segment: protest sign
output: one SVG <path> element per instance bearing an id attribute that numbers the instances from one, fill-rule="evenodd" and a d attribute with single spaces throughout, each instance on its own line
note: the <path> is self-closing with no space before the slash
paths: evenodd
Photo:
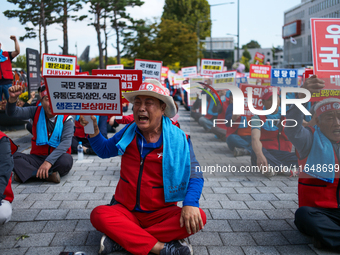
<path id="1" fill-rule="evenodd" d="M 226 72 L 225 72 L 213 74 L 213 86 L 215 90 L 222 90 L 226 89 L 225 85 L 235 85 L 236 87 L 236 71 L 228 71 Z"/>
<path id="2" fill-rule="evenodd" d="M 169 77 L 168 76 L 169 68 L 164 66 L 162 66 L 161 73 L 161 82 L 164 83 L 165 79 Z"/>
<path id="3" fill-rule="evenodd" d="M 271 72 L 271 86 L 290 87 L 298 87 L 298 70 L 296 69 L 272 69 Z"/>
<path id="4" fill-rule="evenodd" d="M 124 69 L 124 65 L 122 64 L 117 64 L 113 65 L 106 65 L 106 69 L 109 70 L 123 70 Z"/>
<path id="5" fill-rule="evenodd" d="M 311 33 L 313 54 L 314 74 L 318 76 L 318 78 L 325 78 L 325 89 L 340 89 L 340 76 L 339 57 L 340 49 L 339 45 L 340 37 L 340 19 L 331 19 L 311 18 Z"/>
<path id="6" fill-rule="evenodd" d="M 93 69 L 92 72 L 93 75 L 103 76 L 120 77 L 121 79 L 121 91 L 124 92 L 128 92 L 138 90 L 140 86 L 142 83 L 142 71 L 140 70 L 117 70 Z M 127 103 L 128 101 L 124 98 L 123 97 L 122 103 Z"/>
<path id="7" fill-rule="evenodd" d="M 248 78 L 246 77 L 238 77 L 240 78 L 236 78 L 236 83 L 237 87 L 241 87 L 240 86 L 241 83 L 246 84 L 248 84 Z"/>
<path id="8" fill-rule="evenodd" d="M 63 75 L 61 76 L 70 75 L 75 75 L 76 71 L 77 60 L 76 56 L 57 55 L 51 54 L 45 54 L 47 53 L 43 54 L 42 73 L 43 76 L 48 75 Z"/>
<path id="9" fill-rule="evenodd" d="M 84 72 L 80 72 L 75 75 L 84 75 L 82 76 L 86 75 L 89 75 L 89 72 L 88 71 Z"/>
<path id="10" fill-rule="evenodd" d="M 259 65 L 251 64 L 250 67 L 250 71 L 249 78 L 262 79 L 270 79 L 271 66 L 267 65 Z"/>
<path id="11" fill-rule="evenodd" d="M 181 69 L 182 73 L 182 76 L 186 77 L 193 76 L 197 76 L 197 68 L 196 66 L 193 66 L 189 67 L 184 67 Z"/>
<path id="12" fill-rule="evenodd" d="M 38 51 L 30 48 L 26 48 L 26 57 L 27 73 L 27 77 L 29 96 L 33 90 L 37 92 L 41 84 L 40 69 L 40 56 Z M 35 103 L 37 99 L 35 99 L 31 102 Z M 38 93 L 35 94 L 38 95 Z"/>
<path id="13" fill-rule="evenodd" d="M 58 115 L 122 115 L 121 99 L 120 78 L 118 77 L 90 76 L 46 76 L 44 77 L 50 103 L 52 114 Z"/>
<path id="14" fill-rule="evenodd" d="M 222 72 L 223 70 L 224 64 L 224 60 L 216 59 L 201 59 L 201 70 L 200 74 L 205 76 L 209 76 L 212 77 L 213 75 L 213 73 Z"/>
<path id="15" fill-rule="evenodd" d="M 263 86 L 244 84 L 240 84 L 240 88 L 244 95 L 244 107 L 245 111 L 244 111 L 246 116 L 250 116 L 254 115 L 250 112 L 248 105 L 248 97 L 247 88 L 250 87 L 252 88 L 252 103 L 255 109 L 262 110 L 263 106 L 263 104 L 261 96 L 262 91 L 267 88 L 267 86 Z"/>
<path id="16" fill-rule="evenodd" d="M 256 52 L 255 55 L 254 60 L 257 62 L 262 64 L 264 61 L 265 57 L 266 56 L 258 52 Z"/>
<path id="17" fill-rule="evenodd" d="M 146 79 L 156 79 L 160 81 L 161 81 L 162 61 L 145 60 L 137 59 L 135 61 L 135 70 L 142 70 L 143 81 Z"/>

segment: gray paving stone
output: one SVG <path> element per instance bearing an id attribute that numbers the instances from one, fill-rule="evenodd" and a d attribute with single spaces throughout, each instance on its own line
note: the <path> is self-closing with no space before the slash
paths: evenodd
<path id="1" fill-rule="evenodd" d="M 208 220 L 205 226 L 204 227 L 203 231 L 206 232 L 231 232 L 232 230 L 227 220 Z"/>
<path id="2" fill-rule="evenodd" d="M 264 210 L 264 213 L 271 219 L 289 219 L 294 218 L 294 213 L 292 212 L 288 209 L 276 209 L 274 210 Z"/>
<path id="3" fill-rule="evenodd" d="M 240 215 L 242 219 L 249 220 L 247 219 L 256 220 L 260 220 L 267 219 L 267 217 L 263 212 L 262 210 L 237 210 L 238 214 Z"/>
<path id="4" fill-rule="evenodd" d="M 95 245 L 97 246 L 66 246 L 65 250 L 63 251 L 75 251 L 73 252 L 81 251 L 87 254 L 88 255 L 94 255 L 98 254 L 99 248 L 99 244 Z M 129 253 L 114 252 L 116 253 L 112 253 L 112 254 L 117 255 L 124 255 Z"/>
<path id="5" fill-rule="evenodd" d="M 15 247 L 18 241 L 15 239 L 19 236 L 13 235 L 9 235 L 5 236 L 0 236 L 0 250 L 4 249 L 9 248 Z"/>
<path id="6" fill-rule="evenodd" d="M 96 188 L 97 187 L 91 186 L 93 187 L 87 186 L 85 187 L 73 187 L 70 192 L 73 193 L 73 192 L 76 193 L 93 193 Z"/>
<path id="7" fill-rule="evenodd" d="M 64 250 L 64 246 L 61 246 L 57 247 L 30 247 L 26 253 L 24 254 L 26 255 L 30 255 L 51 254 L 58 254 Z"/>
<path id="8" fill-rule="evenodd" d="M 196 234 L 189 237 L 190 243 L 190 244 L 195 245 L 222 245 L 222 242 L 218 233 L 208 232 L 202 232 L 203 231 L 196 233 Z"/>
<path id="9" fill-rule="evenodd" d="M 272 193 L 277 194 L 282 193 L 282 190 L 280 188 L 274 187 L 257 187 L 258 190 L 262 193 Z"/>
<path id="10" fill-rule="evenodd" d="M 307 245 L 293 245 L 287 246 L 289 245 L 285 245 L 283 246 L 276 246 L 275 248 L 283 255 L 298 255 L 302 254 L 307 255 L 315 255 L 316 253 Z"/>
<path id="11" fill-rule="evenodd" d="M 14 192 L 15 196 L 15 200 L 12 201 L 22 201 L 27 198 L 29 194 L 15 194 Z"/>
<path id="12" fill-rule="evenodd" d="M 90 217 L 90 213 L 91 215 L 92 210 L 88 209 L 71 209 L 67 215 L 66 219 L 89 219 Z"/>
<path id="13" fill-rule="evenodd" d="M 36 217 L 40 211 L 39 209 L 17 209 L 12 211 L 11 221 L 33 221 Z"/>
<path id="14" fill-rule="evenodd" d="M 64 209 L 81 209 L 81 208 L 85 209 L 88 203 L 88 201 L 62 201 L 59 207 L 59 208 Z"/>
<path id="15" fill-rule="evenodd" d="M 223 208 L 228 209 L 248 209 L 247 205 L 242 201 L 220 201 L 220 205 L 221 204 Z"/>
<path id="16" fill-rule="evenodd" d="M 77 220 L 51 220 L 50 222 L 49 220 L 42 231 L 43 232 L 51 233 L 58 232 L 70 232 L 74 231 L 75 227 L 77 223 Z"/>
<path id="17" fill-rule="evenodd" d="M 47 193 L 66 193 L 70 192 L 71 188 L 72 187 L 67 187 L 61 186 L 63 187 L 57 186 L 51 186 L 44 192 Z"/>
<path id="18" fill-rule="evenodd" d="M 63 200 L 61 201 L 68 200 L 76 200 L 78 198 L 79 194 L 80 193 L 62 193 L 58 194 L 55 194 L 51 200 Z"/>
<path id="19" fill-rule="evenodd" d="M 245 201 L 246 205 L 251 209 L 274 209 L 274 208 L 270 202 L 266 201 Z"/>
<path id="20" fill-rule="evenodd" d="M 88 181 L 67 181 L 64 185 L 64 187 L 83 187 L 87 185 Z"/>
<path id="21" fill-rule="evenodd" d="M 210 209 L 211 214 L 213 219 L 240 219 L 240 217 L 236 211 L 236 210 L 218 209 Z"/>
<path id="22" fill-rule="evenodd" d="M 31 208 L 40 209 L 54 209 L 58 208 L 61 203 L 61 201 L 35 201 L 33 205 L 32 204 Z"/>
<path id="23" fill-rule="evenodd" d="M 1 255 L 19 255 L 26 254 L 28 253 L 24 253 L 29 249 L 27 248 L 14 248 L 12 249 L 1 249 Z M 37 254 L 36 252 L 35 254 Z"/>
<path id="24" fill-rule="evenodd" d="M 292 230 L 293 228 L 284 220 L 259 220 L 258 222 L 264 231 L 279 231 Z"/>
<path id="25" fill-rule="evenodd" d="M 220 236 L 222 240 L 224 245 L 231 246 L 235 246 L 252 245 L 256 245 L 252 237 L 249 233 L 244 232 L 241 232 L 237 233 L 220 233 Z"/>
<path id="26" fill-rule="evenodd" d="M 94 173 L 94 175 L 109 175 L 109 176 L 114 174 L 114 170 L 96 170 Z"/>
<path id="27" fill-rule="evenodd" d="M 93 209 L 98 206 L 102 205 L 106 205 L 111 201 L 105 200 L 98 200 L 96 201 L 89 201 L 87 205 L 86 204 L 86 209 Z"/>
<path id="28" fill-rule="evenodd" d="M 328 249 L 318 249 L 313 246 L 314 245 L 309 244 L 308 246 L 309 246 L 311 250 L 313 250 L 316 254 L 321 255 L 333 255 L 340 254 L 335 252 L 334 252 Z"/>
<path id="29" fill-rule="evenodd" d="M 240 182 L 244 187 L 261 187 L 266 186 L 260 181 L 244 181 Z"/>
<path id="30" fill-rule="evenodd" d="M 298 204 L 293 201 L 273 201 L 271 202 L 273 206 L 277 209 L 296 209 L 294 210 L 298 209 Z"/>
<path id="31" fill-rule="evenodd" d="M 21 194 L 26 194 L 39 193 L 43 193 L 49 188 L 47 187 L 43 187 L 37 186 L 39 187 L 28 187 L 21 191 Z"/>
<path id="32" fill-rule="evenodd" d="M 88 234 L 88 232 L 59 232 L 55 234 L 55 236 L 52 241 L 51 245 L 54 246 L 73 246 L 84 245 L 86 241 Z"/>
<path id="33" fill-rule="evenodd" d="M 206 214 L 206 218 L 207 220 L 211 220 L 212 218 L 211 214 L 209 210 L 210 209 L 202 209 L 205 213 Z"/>
<path id="34" fill-rule="evenodd" d="M 47 222 L 48 221 L 38 221 L 34 222 L 30 221 L 28 222 L 18 222 L 15 226 L 10 232 L 10 234 L 17 235 L 22 235 L 28 233 L 41 233 L 42 229 L 43 229 Z"/>
<path id="35" fill-rule="evenodd" d="M 278 200 L 298 200 L 298 195 L 293 193 L 289 193 L 285 194 L 276 194 L 274 195 L 280 199 Z"/>
<path id="36" fill-rule="evenodd" d="M 99 245 L 100 243 L 101 238 L 103 235 L 103 233 L 96 231 L 90 231 L 85 244 L 88 245 L 94 245 L 92 246 Z"/>
<path id="37" fill-rule="evenodd" d="M 103 186 L 109 186 L 110 182 L 109 180 L 101 180 L 95 181 L 93 180 L 89 180 L 87 184 L 87 186 L 92 186 L 96 187 Z"/>
<path id="38" fill-rule="evenodd" d="M 270 187 L 286 187 L 288 186 L 285 181 L 280 181 L 268 180 L 264 180 L 262 181 L 261 181 L 265 186 Z"/>
<path id="39" fill-rule="evenodd" d="M 298 231 L 294 230 L 290 231 L 281 231 L 281 232 L 289 242 L 291 244 L 297 245 L 304 244 L 312 244 L 313 242 L 311 237 L 304 235 Z"/>
<path id="40" fill-rule="evenodd" d="M 205 255 L 209 255 L 208 252 L 207 248 L 204 246 L 193 246 L 193 248 L 194 254 Z"/>
<path id="41" fill-rule="evenodd" d="M 95 229 L 92 225 L 89 219 L 85 220 L 78 220 L 78 222 L 76 226 L 74 231 L 78 232 L 95 231 Z"/>
<path id="42" fill-rule="evenodd" d="M 204 186 L 207 187 L 221 187 L 221 184 L 217 181 L 206 181 L 205 179 L 204 184 Z"/>
<path id="43" fill-rule="evenodd" d="M 94 193 L 109 193 L 114 194 L 115 190 L 115 187 L 96 187 Z"/>
<path id="44" fill-rule="evenodd" d="M 231 227 L 234 232 L 255 232 L 262 231 L 261 227 L 260 226 L 257 222 L 258 221 L 250 220 L 228 220 L 229 223 Z"/>
<path id="45" fill-rule="evenodd" d="M 101 176 L 87 175 L 82 175 L 81 177 L 80 175 L 80 180 L 83 181 L 97 181 L 101 180 L 102 177 Z"/>
<path id="46" fill-rule="evenodd" d="M 78 200 L 87 200 L 85 201 L 93 200 L 97 200 L 95 199 L 102 200 L 104 197 L 104 193 L 81 193 L 77 199 Z"/>
<path id="47" fill-rule="evenodd" d="M 206 201 L 202 200 L 204 201 L 200 201 L 200 208 L 210 208 L 208 209 L 217 208 L 222 208 L 221 203 L 220 205 L 219 201 L 213 201 L 215 200 L 210 201 Z"/>
<path id="48" fill-rule="evenodd" d="M 28 201 L 48 201 L 52 199 L 53 195 L 54 194 L 29 194 L 26 198 L 25 200 Z"/>
<path id="49" fill-rule="evenodd" d="M 232 188 L 220 187 L 222 188 L 213 188 L 211 189 L 215 192 L 213 193 L 224 194 L 234 194 L 236 193 L 234 189 Z"/>
<path id="50" fill-rule="evenodd" d="M 208 250 L 211 255 L 242 255 L 244 254 L 241 248 L 240 247 L 232 246 L 208 246 Z"/>
<path id="51" fill-rule="evenodd" d="M 15 226 L 16 226 L 17 222 L 14 222 L 10 221 L 0 227 L 0 236 L 5 236 L 9 234 Z"/>
<path id="52" fill-rule="evenodd" d="M 241 183 L 239 182 L 222 181 L 221 181 L 218 183 L 220 183 L 222 187 L 234 187 L 232 188 L 239 187 L 243 187 Z"/>
<path id="53" fill-rule="evenodd" d="M 238 194 L 244 194 L 255 193 L 259 193 L 259 191 L 254 187 L 238 187 L 234 188 Z"/>
<path id="54" fill-rule="evenodd" d="M 271 245 L 269 246 L 278 245 L 285 245 L 289 244 L 288 242 L 280 232 L 252 232 L 251 234 L 252 236 L 255 240 L 258 245 Z"/>
<path id="55" fill-rule="evenodd" d="M 293 193 L 297 194 L 298 192 L 298 188 L 297 186 L 295 187 L 280 187 L 281 190 L 285 193 Z"/>
<path id="56" fill-rule="evenodd" d="M 260 194 L 251 194 L 251 195 L 255 200 L 260 201 L 269 201 L 278 200 L 277 196 L 276 198 L 274 194 L 266 193 L 262 193 Z"/>
<path id="57" fill-rule="evenodd" d="M 262 254 L 271 255 L 279 255 L 279 252 L 274 248 L 276 247 L 268 246 L 242 246 L 242 248 L 245 254 L 248 255 L 258 255 Z"/>
<path id="58" fill-rule="evenodd" d="M 37 217 L 36 216 L 36 220 L 58 220 L 65 219 L 67 214 L 69 210 L 65 209 L 57 209 L 55 210 L 52 209 L 48 210 L 41 210 Z"/>
<path id="59" fill-rule="evenodd" d="M 214 200 L 225 201 L 230 199 L 224 194 L 202 194 L 203 198 L 206 198 L 204 199 L 210 201 Z"/>
<path id="60" fill-rule="evenodd" d="M 35 247 L 40 246 L 42 247 L 49 246 L 49 245 L 53 238 L 55 234 L 53 233 L 27 233 L 28 237 L 22 240 L 20 239 L 17 243 L 18 246 L 23 247 Z"/>
<path id="61" fill-rule="evenodd" d="M 12 208 L 19 209 L 27 209 L 31 207 L 34 202 L 35 204 L 35 201 L 28 201 L 16 200 L 17 196 L 15 194 L 15 198 L 12 203 Z"/>
<path id="62" fill-rule="evenodd" d="M 228 198 L 232 201 L 250 201 L 254 200 L 254 198 L 248 194 L 227 194 Z"/>

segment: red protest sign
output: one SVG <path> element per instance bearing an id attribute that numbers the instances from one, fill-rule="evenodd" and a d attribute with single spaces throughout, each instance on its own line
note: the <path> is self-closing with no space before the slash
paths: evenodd
<path id="1" fill-rule="evenodd" d="M 169 67 L 162 66 L 161 71 L 161 77 L 165 79 L 166 78 L 168 78 Z"/>
<path id="2" fill-rule="evenodd" d="M 251 64 L 250 67 L 250 73 L 249 78 L 262 79 L 270 79 L 271 71 L 271 66 L 267 65 L 259 65 Z"/>
<path id="3" fill-rule="evenodd" d="M 258 52 L 256 52 L 255 55 L 254 59 L 256 59 L 254 60 L 260 62 L 258 63 L 263 63 L 265 58 L 265 55 L 262 54 Z"/>
<path id="4" fill-rule="evenodd" d="M 126 92 L 138 90 L 143 81 L 142 76 L 142 70 L 117 70 L 97 69 L 93 69 L 92 72 L 93 75 L 104 76 L 120 77 L 121 79 L 121 88 L 122 92 Z M 127 103 L 128 101 L 124 98 L 123 97 L 122 103 Z"/>
<path id="5" fill-rule="evenodd" d="M 254 115 L 250 112 L 248 105 L 248 94 L 247 89 L 248 87 L 252 88 L 252 103 L 255 109 L 262 110 L 263 106 L 261 95 L 263 90 L 269 87 L 267 86 L 263 86 L 244 84 L 240 84 L 240 88 L 244 95 L 244 104 L 245 114 L 246 116 L 250 116 Z"/>
<path id="6" fill-rule="evenodd" d="M 340 89 L 340 67 L 339 69 L 340 49 L 339 43 L 340 37 L 340 19 L 323 19 L 311 18 L 311 31 L 312 43 L 313 55 L 314 73 L 320 78 L 325 78 L 326 85 L 326 89 Z"/>

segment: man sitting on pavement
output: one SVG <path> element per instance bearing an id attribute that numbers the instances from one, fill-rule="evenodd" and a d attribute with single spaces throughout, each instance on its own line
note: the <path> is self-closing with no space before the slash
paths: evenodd
<path id="1" fill-rule="evenodd" d="M 188 136 L 168 119 L 174 117 L 177 111 L 173 99 L 157 80 L 147 79 L 140 87 L 138 91 L 123 93 L 124 97 L 133 104 L 134 122 L 126 126 L 114 136 L 106 141 L 100 133 L 95 121 L 94 126 L 95 133 L 89 137 L 92 147 L 99 157 L 106 158 L 122 155 L 120 177 L 113 201 L 111 206 L 98 206 L 91 212 L 91 221 L 94 227 L 105 234 L 101 240 L 99 253 L 104 254 L 125 249 L 133 254 L 147 254 L 152 253 L 164 255 L 171 255 L 192 254 L 192 247 L 181 240 L 199 231 L 206 222 L 206 215 L 199 207 L 199 200 L 204 182 L 202 173 L 196 170 L 199 165 L 195 157 L 192 145 Z M 177 201 L 183 201 L 183 209 L 177 206 Z M 92 120 L 96 119 L 92 116 Z M 84 120 L 84 124 L 88 123 Z"/>
<path id="2" fill-rule="evenodd" d="M 7 137 L 4 133 L 0 131 L 0 225 L 4 224 L 10 220 L 12 213 L 12 206 L 11 204 L 14 198 L 14 196 L 11 185 L 12 181 L 12 172 L 14 164 L 12 155 L 17 151 L 17 146 L 13 143 L 11 139 Z"/>
<path id="3" fill-rule="evenodd" d="M 340 137 L 340 99 L 334 98 L 327 98 L 320 102 L 315 106 L 316 126 L 303 127 L 304 114 L 294 105 L 287 111 L 287 119 L 294 119 L 298 124 L 294 127 L 286 127 L 285 131 L 289 139 L 295 146 L 299 159 L 299 163 L 300 169 L 298 187 L 299 208 L 295 214 L 295 224 L 302 233 L 309 235 L 313 237 L 314 246 L 318 248 L 327 247 L 333 248 L 340 253 L 340 242 L 339 235 L 340 231 L 339 186 L 339 167 L 340 151 L 339 147 Z M 315 76 L 307 79 L 302 88 L 308 89 L 311 93 L 318 93 L 325 86 L 323 80 L 319 79 Z M 295 125 L 291 124 L 287 122 L 287 125 Z"/>
<path id="4" fill-rule="evenodd" d="M 17 99 L 21 92 L 21 88 L 18 84 L 9 88 L 9 93 L 10 97 L 6 106 L 6 114 L 20 119 L 33 119 L 31 147 L 30 155 L 17 152 L 13 155 L 14 159 L 14 180 L 18 182 L 25 182 L 32 177 L 36 177 L 48 181 L 58 183 L 60 182 L 60 177 L 68 174 L 73 164 L 73 159 L 71 155 L 71 144 L 74 127 L 72 117 L 60 115 L 58 116 L 52 114 L 46 89 L 41 92 L 42 96 L 41 102 L 42 106 L 32 106 L 23 108 L 15 106 Z"/>
<path id="5" fill-rule="evenodd" d="M 251 162 L 253 166 L 263 167 L 263 172 L 269 176 L 277 174 L 279 170 L 284 172 L 287 168 L 289 169 L 292 167 L 297 166 L 298 162 L 295 153 L 292 153 L 292 143 L 289 141 L 281 124 L 285 117 L 281 115 L 280 99 L 278 95 L 276 110 L 272 114 L 264 116 L 265 115 L 258 116 L 256 115 L 252 117 L 252 121 L 251 140 L 253 151 L 251 155 Z M 263 110 L 270 109 L 272 105 L 273 91 L 273 87 L 267 87 L 262 93 Z"/>

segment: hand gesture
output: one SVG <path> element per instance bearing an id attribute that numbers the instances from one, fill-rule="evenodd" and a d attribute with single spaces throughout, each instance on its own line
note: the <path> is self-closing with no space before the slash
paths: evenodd
<path id="1" fill-rule="evenodd" d="M 93 122 L 94 130 L 94 134 L 89 134 L 90 138 L 92 138 L 96 136 L 100 133 L 99 128 L 98 126 L 96 117 L 93 115 L 91 115 L 91 118 Z M 85 120 L 84 116 L 81 115 L 79 119 L 80 124 L 85 127 L 89 122 Z"/>
<path id="2" fill-rule="evenodd" d="M 317 78 L 317 75 L 314 75 L 306 79 L 302 87 L 310 91 L 311 94 L 315 93 L 319 93 L 321 89 L 323 89 L 325 86 L 325 81 L 321 79 Z"/>
<path id="3" fill-rule="evenodd" d="M 49 170 L 52 166 L 52 164 L 47 161 L 44 161 L 44 162 L 39 168 L 36 175 L 37 178 L 44 179 L 48 178 L 49 176 L 48 172 Z"/>
<path id="4" fill-rule="evenodd" d="M 11 40 L 16 41 L 17 40 L 16 37 L 17 36 L 11 35 L 10 38 Z"/>
<path id="5" fill-rule="evenodd" d="M 265 173 L 266 172 L 268 171 L 268 165 L 266 157 L 264 155 L 260 155 L 262 156 L 257 157 L 257 165 L 259 168 L 260 170 L 261 168 L 264 173 L 264 169 L 266 169 Z M 263 168 L 264 167 L 265 167 L 267 168 Z"/>
<path id="6" fill-rule="evenodd" d="M 17 99 L 22 92 L 22 87 L 19 85 L 15 85 L 13 86 L 12 86 L 8 89 L 9 95 L 10 96 L 8 101 L 11 103 L 13 103 L 17 101 Z"/>
<path id="7" fill-rule="evenodd" d="M 201 216 L 200 211 L 198 207 L 188 206 L 183 206 L 181 213 L 180 220 L 180 225 L 181 229 L 184 225 L 186 229 L 188 234 L 197 233 L 201 228 L 202 230 L 204 226 L 203 221 Z"/>

